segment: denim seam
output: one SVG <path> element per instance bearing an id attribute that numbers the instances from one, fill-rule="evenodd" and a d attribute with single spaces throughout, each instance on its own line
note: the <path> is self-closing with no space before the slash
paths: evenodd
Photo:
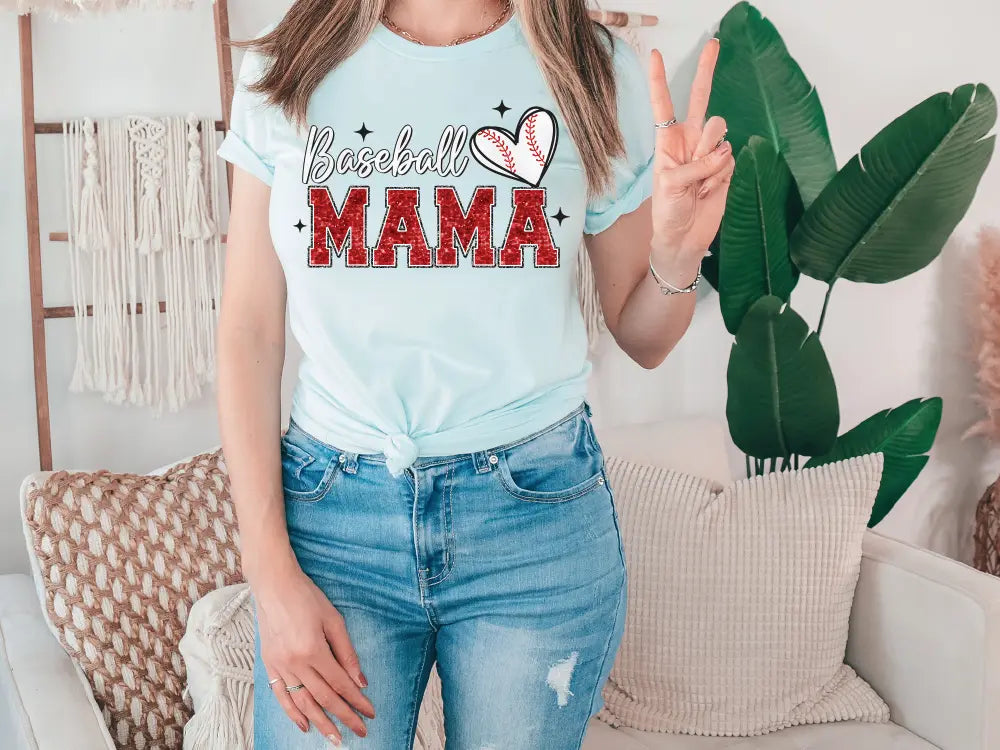
<path id="1" fill-rule="evenodd" d="M 319 484 L 316 488 L 308 492 L 291 490 L 283 487 L 283 492 L 286 498 L 294 502 L 307 503 L 316 503 L 321 501 L 331 490 L 337 472 L 339 468 L 339 463 L 331 459 Z"/>
<path id="2" fill-rule="evenodd" d="M 316 458 L 307 451 L 294 444 L 291 440 L 282 439 L 282 449 L 285 455 L 291 458 L 296 464 L 294 474 L 298 479 L 301 475 L 301 473 L 306 467 L 315 462 Z"/>
<path id="3" fill-rule="evenodd" d="M 616 630 L 615 626 L 618 620 L 627 583 L 623 567 L 623 577 L 612 621 L 612 627 L 609 633 L 600 666 L 598 676 L 604 673 L 606 665 L 611 653 L 611 646 Z M 586 720 L 580 734 L 577 747 L 581 749 L 590 721 L 593 717 L 592 711 L 596 697 L 602 691 L 604 686 L 598 678 L 591 694 Z"/>
<path id="4" fill-rule="evenodd" d="M 573 490 L 569 495 L 560 493 L 549 496 L 542 496 L 525 494 L 527 491 L 513 485 L 506 477 L 504 471 L 498 471 L 497 474 L 503 489 L 517 499 L 527 502 L 532 502 L 542 504 L 557 504 L 570 501 L 591 492 L 594 488 L 600 485 L 604 471 L 600 471 L 583 483 L 579 489 L 567 488 L 567 491 Z"/>
<path id="5" fill-rule="evenodd" d="M 454 484 L 454 465 L 449 466 L 448 479 L 448 491 L 444 499 L 445 518 L 447 525 L 445 536 L 444 558 L 443 569 L 438 575 L 425 579 L 425 583 L 429 586 L 438 584 L 444 581 L 450 576 L 453 569 L 453 564 L 451 544 L 453 524 L 452 507 L 452 492 Z"/>
<path id="6" fill-rule="evenodd" d="M 600 451 L 601 447 L 595 431 L 591 417 L 588 415 L 586 422 L 586 427 L 588 435 L 588 439 L 591 445 L 596 451 Z"/>
<path id="7" fill-rule="evenodd" d="M 407 747 L 412 747 L 415 738 L 415 734 L 418 721 L 419 703 L 418 697 L 420 683 L 423 679 L 424 671 L 427 663 L 427 659 L 430 649 L 433 634 L 428 634 L 425 640 L 421 662 L 419 669 L 417 673 L 414 688 L 411 693 L 411 701 L 409 723 L 410 725 L 408 743 Z"/>

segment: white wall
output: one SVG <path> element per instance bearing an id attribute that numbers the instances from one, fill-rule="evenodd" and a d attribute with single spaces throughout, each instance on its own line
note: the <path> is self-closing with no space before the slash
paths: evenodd
<path id="1" fill-rule="evenodd" d="M 974 205 L 944 256 L 923 272 L 885 287 L 838 283 L 822 337 L 839 383 L 844 428 L 879 410 L 918 396 L 941 395 L 945 400 L 944 420 L 929 466 L 882 526 L 883 531 L 954 556 L 967 557 L 970 511 L 1000 464 L 977 442 L 960 443 L 959 435 L 976 417 L 964 311 L 969 291 L 968 241 L 983 222 L 1000 223 L 1000 160 L 989 169 Z M 938 4 L 925 0 L 758 0 L 758 5 L 775 21 L 797 59 L 820 91 L 840 164 L 888 121 L 928 95 L 970 81 L 983 81 L 1000 90 L 1000 61 L 994 37 L 1000 16 L 995 0 L 951 0 L 945 22 Z M 220 113 L 210 6 L 201 0 L 193 12 L 128 13 L 71 23 L 35 19 L 36 113 L 38 119 L 142 113 Z M 0 493 L 0 571 L 26 568 L 16 500 L 20 478 L 37 467 L 22 174 L 16 18 L 0 16 L 0 162 L 6 166 L 0 178 L 0 337 L 5 362 L 0 369 Z M 54 460 L 58 467 L 141 471 L 218 444 L 212 393 L 182 412 L 154 420 L 143 410 L 107 405 L 97 396 L 68 393 L 74 340 L 71 320 L 47 321 Z M 662 367 L 650 373 L 635 367 L 607 341 L 597 356 L 591 399 L 599 424 L 645 421 L 680 414 L 724 415 L 726 360 L 730 343 L 719 318 L 715 295 L 706 295 L 687 337 Z M 602 6 L 659 13 L 663 24 L 645 38 L 664 51 L 679 106 L 683 105 L 696 51 L 731 3 L 724 0 L 622 0 Z M 39 138 L 42 236 L 64 229 L 59 136 Z M 287 7 L 287 0 L 243 0 L 231 4 L 232 31 L 235 38 L 247 37 Z M 69 304 L 64 244 L 43 242 L 46 305 Z M 793 300 L 798 311 L 815 324 L 825 288 L 804 278 Z M 293 351 L 286 369 L 286 403 L 296 357 Z"/>

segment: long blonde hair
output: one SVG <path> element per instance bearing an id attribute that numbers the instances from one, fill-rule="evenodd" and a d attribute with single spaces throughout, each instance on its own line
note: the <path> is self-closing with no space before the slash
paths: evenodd
<path id="1" fill-rule="evenodd" d="M 606 27 L 589 18 L 584 0 L 512 0 L 523 30 L 564 118 L 579 153 L 591 196 L 608 190 L 612 180 L 612 159 L 624 154 L 624 143 L 617 119 L 617 96 L 612 51 L 613 37 Z M 297 0 L 269 34 L 243 42 L 233 42 L 234 46 L 250 48 L 271 59 L 269 67 L 251 89 L 279 107 L 293 123 L 305 123 L 308 100 L 325 76 L 358 49 L 376 28 L 389 0 Z"/>

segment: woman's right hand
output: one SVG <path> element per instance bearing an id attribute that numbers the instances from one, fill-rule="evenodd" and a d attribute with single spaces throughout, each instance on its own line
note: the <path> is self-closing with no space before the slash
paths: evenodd
<path id="1" fill-rule="evenodd" d="M 323 709 L 334 715 L 359 736 L 366 736 L 367 728 L 355 710 L 373 719 L 374 707 L 361 690 L 367 683 L 348 635 L 344 618 L 315 583 L 299 569 L 252 587 L 256 603 L 263 664 L 270 680 L 273 693 L 289 717 L 305 732 L 311 721 L 323 735 L 339 743 L 342 739 L 336 726 Z M 286 688 L 302 684 L 304 689 L 288 692 Z"/>

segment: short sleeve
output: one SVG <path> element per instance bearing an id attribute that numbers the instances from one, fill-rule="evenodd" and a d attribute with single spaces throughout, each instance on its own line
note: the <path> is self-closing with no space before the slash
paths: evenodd
<path id="1" fill-rule="evenodd" d="M 266 101 L 262 95 L 250 91 L 247 87 L 259 79 L 266 69 L 266 58 L 253 49 L 247 49 L 243 56 L 239 73 L 234 88 L 229 129 L 217 151 L 218 156 L 248 171 L 270 186 L 273 182 L 274 164 L 271 155 L 276 118 L 281 116 L 278 108 Z M 259 31 L 259 36 L 271 30 L 273 25 Z"/>
<path id="2" fill-rule="evenodd" d="M 601 196 L 589 199 L 583 231 L 588 234 L 597 234 L 611 226 L 619 217 L 636 209 L 652 194 L 653 160 L 655 140 L 654 122 L 650 100 L 647 72 L 637 52 L 617 35 L 614 39 L 614 60 L 618 101 L 618 116 L 626 153 L 613 161 L 613 183 L 611 189 Z"/>

